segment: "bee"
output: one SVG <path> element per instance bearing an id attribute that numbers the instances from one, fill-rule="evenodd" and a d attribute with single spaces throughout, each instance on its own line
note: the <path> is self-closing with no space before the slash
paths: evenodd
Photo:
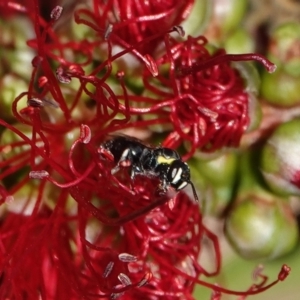
<path id="1" fill-rule="evenodd" d="M 177 152 L 173 149 L 162 147 L 151 147 L 146 145 L 137 139 L 124 135 L 116 135 L 101 144 L 99 148 L 99 154 L 103 157 L 113 160 L 116 165 L 111 171 L 112 175 L 116 173 L 122 168 L 130 168 L 130 176 L 133 181 L 136 175 L 159 178 L 160 183 L 159 189 L 166 193 L 170 186 L 177 191 L 184 189 L 187 185 L 191 186 L 196 201 L 198 201 L 198 197 L 194 186 L 190 177 L 190 169 L 187 163 L 185 163 Z"/>

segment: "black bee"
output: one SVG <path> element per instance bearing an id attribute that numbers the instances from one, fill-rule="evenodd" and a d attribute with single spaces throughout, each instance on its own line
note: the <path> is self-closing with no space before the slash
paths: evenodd
<path id="1" fill-rule="evenodd" d="M 119 168 L 130 167 L 130 173 L 132 181 L 136 175 L 143 175 L 149 177 L 157 177 L 160 181 L 160 189 L 165 192 L 170 187 L 174 188 L 177 191 L 181 190 L 189 184 L 191 185 L 196 202 L 198 199 L 194 186 L 190 179 L 190 170 L 187 163 L 183 162 L 179 154 L 175 150 L 167 148 L 161 147 L 154 148 L 147 146 L 140 141 L 131 137 L 123 135 L 117 135 L 106 141 L 101 144 L 99 150 L 100 155 L 112 158 L 117 165 L 110 171 L 113 175 L 121 169 Z"/>

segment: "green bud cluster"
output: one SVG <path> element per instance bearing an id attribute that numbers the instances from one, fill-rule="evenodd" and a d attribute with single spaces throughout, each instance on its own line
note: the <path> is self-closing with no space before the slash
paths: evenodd
<path id="1" fill-rule="evenodd" d="M 277 66 L 277 71 L 274 76 L 270 76 L 263 71 L 261 91 L 262 95 L 267 102 L 274 105 L 282 107 L 290 107 L 300 104 L 299 92 L 300 82 L 300 57 L 299 53 L 300 45 L 300 24 L 296 22 L 290 22 L 281 25 L 274 29 L 270 38 L 271 39 L 269 51 L 269 57 Z"/>
<path id="2" fill-rule="evenodd" d="M 260 50 L 277 66 L 277 70 L 271 74 L 250 63 L 233 63 L 235 67 L 243 77 L 251 106 L 249 110 L 250 123 L 238 149 L 225 149 L 209 155 L 198 152 L 190 162 L 191 170 L 195 184 L 199 190 L 204 214 L 208 214 L 225 220 L 224 232 L 229 242 L 239 255 L 248 259 L 274 259 L 287 254 L 296 248 L 299 243 L 299 228 L 296 221 L 299 211 L 291 206 L 291 201 L 300 202 L 300 24 L 299 19 L 300 5 L 286 1 L 270 4 L 266 12 L 266 4 L 259 1 L 227 1 L 213 1 L 209 2 L 198 0 L 197 5 L 201 3 L 206 10 L 206 18 L 201 18 L 200 30 L 208 39 L 210 43 L 209 47 L 215 51 L 214 45 L 224 47 L 228 53 L 242 53 Z"/>

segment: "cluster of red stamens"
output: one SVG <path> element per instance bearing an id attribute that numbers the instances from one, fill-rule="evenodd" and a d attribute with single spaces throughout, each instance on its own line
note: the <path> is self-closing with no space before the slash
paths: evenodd
<path id="1" fill-rule="evenodd" d="M 178 193 L 170 200 L 169 196 L 157 194 L 155 179 L 137 177 L 133 182 L 126 171 L 122 170 L 116 175 L 111 175 L 112 161 L 100 159 L 99 146 L 107 134 L 128 128 L 143 128 L 156 124 L 174 126 L 163 144 L 176 149 L 184 141 L 190 142 L 191 148 L 185 157 L 189 157 L 198 149 L 213 151 L 225 146 L 237 146 L 249 122 L 247 95 L 244 91 L 244 83 L 237 71 L 230 66 L 230 60 L 256 59 L 256 55 L 233 58 L 220 51 L 212 55 L 205 48 L 206 40 L 202 37 L 178 41 L 169 32 L 181 32 L 180 27 L 173 27 L 185 18 L 194 2 L 156 1 L 93 1 L 93 10 L 81 9 L 75 11 L 75 22 L 90 27 L 95 40 L 61 39 L 52 27 L 63 12 L 61 7 L 54 7 L 49 23 L 42 19 L 35 0 L 35 11 L 10 1 L 6 8 L 27 14 L 32 21 L 36 38 L 27 42 L 37 53 L 32 62 L 32 71 L 28 89 L 16 98 L 12 105 L 15 120 L 13 124 L 0 119 L 5 132 L 2 134 L 0 188 L 1 203 L 8 206 L 1 214 L 0 239 L 0 299 L 115 299 L 191 299 L 195 284 L 201 284 L 214 290 L 214 300 L 223 292 L 247 296 L 268 288 L 264 282 L 244 292 L 234 292 L 198 279 L 200 275 L 213 276 L 220 272 L 221 256 L 217 237 L 204 225 L 197 205 L 185 193 Z M 126 85 L 126 69 L 113 74 L 114 64 L 128 52 L 141 61 L 141 74 L 145 87 L 144 95 L 135 95 Z M 211 240 L 215 254 L 215 271 L 205 270 L 198 260 L 201 249 L 201 240 L 205 237 Z M 154 58 L 154 51 L 158 44 L 164 44 L 165 52 Z M 99 52 L 106 52 L 106 57 L 100 63 L 96 58 Z M 114 55 L 112 49 L 119 45 L 124 49 Z M 27 106 L 21 103 L 27 98 Z M 4 134 L 12 136 L 5 140 Z M 148 119 L 142 116 L 155 116 Z"/>

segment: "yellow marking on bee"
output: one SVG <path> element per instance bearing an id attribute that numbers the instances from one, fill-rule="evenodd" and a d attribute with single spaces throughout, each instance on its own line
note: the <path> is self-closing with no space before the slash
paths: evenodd
<path id="1" fill-rule="evenodd" d="M 161 155 L 157 157 L 157 160 L 159 164 L 170 164 L 177 159 L 173 158 L 167 158 Z"/>

